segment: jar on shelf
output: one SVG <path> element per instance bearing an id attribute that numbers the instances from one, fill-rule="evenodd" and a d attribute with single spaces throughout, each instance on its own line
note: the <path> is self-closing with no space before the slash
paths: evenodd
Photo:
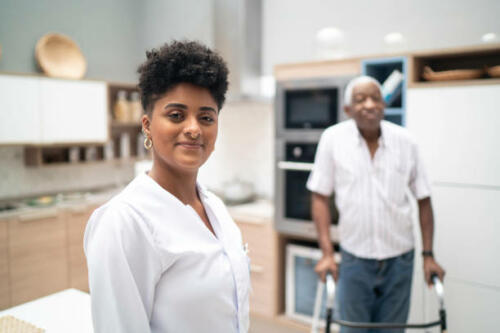
<path id="1" fill-rule="evenodd" d="M 113 108 L 113 112 L 115 120 L 119 122 L 126 122 L 130 121 L 130 106 L 128 101 L 127 100 L 127 92 L 124 90 L 119 90 L 117 94 L 117 97 Z"/>
<path id="2" fill-rule="evenodd" d="M 131 93 L 130 106 L 130 121 L 137 123 L 141 122 L 141 116 L 142 118 L 143 111 L 141 103 L 139 96 L 139 92 L 135 91 Z"/>

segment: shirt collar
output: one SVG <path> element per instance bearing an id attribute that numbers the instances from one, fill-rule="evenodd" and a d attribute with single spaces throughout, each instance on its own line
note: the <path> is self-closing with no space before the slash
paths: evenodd
<path id="1" fill-rule="evenodd" d="M 389 148 L 389 143 L 390 141 L 388 137 L 387 128 L 384 120 L 382 120 L 380 124 L 381 135 L 380 136 L 378 140 L 379 144 L 379 146 L 387 148 L 388 146 Z M 359 147 L 362 143 L 364 139 L 361 134 L 354 120 L 352 120 L 354 130 L 356 131 L 356 136 L 355 142 Z"/>

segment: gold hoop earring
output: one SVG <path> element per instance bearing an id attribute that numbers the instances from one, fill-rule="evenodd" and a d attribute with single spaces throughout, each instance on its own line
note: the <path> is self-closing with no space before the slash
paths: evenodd
<path id="1" fill-rule="evenodd" d="M 151 139 L 150 137 L 146 137 L 144 140 L 144 146 L 147 150 L 151 149 L 153 144 Z"/>

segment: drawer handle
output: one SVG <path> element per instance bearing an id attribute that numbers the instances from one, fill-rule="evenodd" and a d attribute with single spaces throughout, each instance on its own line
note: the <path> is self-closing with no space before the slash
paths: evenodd
<path id="1" fill-rule="evenodd" d="M 251 264 L 250 267 L 250 272 L 255 273 L 263 273 L 264 271 L 264 267 L 260 265 L 255 265 Z"/>
<path id="2" fill-rule="evenodd" d="M 48 211 L 36 212 L 28 214 L 20 215 L 19 217 L 19 221 L 22 222 L 28 222 L 32 221 L 37 220 L 52 218 L 56 218 L 58 215 L 58 211 L 53 209 L 53 210 Z"/>

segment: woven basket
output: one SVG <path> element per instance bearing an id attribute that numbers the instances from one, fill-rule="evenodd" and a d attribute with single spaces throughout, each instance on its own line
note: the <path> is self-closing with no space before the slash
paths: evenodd
<path id="1" fill-rule="evenodd" d="M 490 77 L 500 77 L 500 65 L 496 65 L 496 66 L 491 67 L 487 69 L 487 72 Z"/>
<path id="2" fill-rule="evenodd" d="M 429 66 L 425 66 L 423 71 L 422 76 L 425 80 L 432 81 L 440 81 L 459 80 L 463 80 L 476 79 L 481 77 L 484 73 L 482 69 L 462 69 L 434 72 Z"/>
<path id="3" fill-rule="evenodd" d="M 46 75 L 53 77 L 79 79 L 83 77 L 87 68 L 86 60 L 77 44 L 67 36 L 55 33 L 50 33 L 43 36 L 37 43 L 35 51 L 35 57 L 39 66 Z"/>

